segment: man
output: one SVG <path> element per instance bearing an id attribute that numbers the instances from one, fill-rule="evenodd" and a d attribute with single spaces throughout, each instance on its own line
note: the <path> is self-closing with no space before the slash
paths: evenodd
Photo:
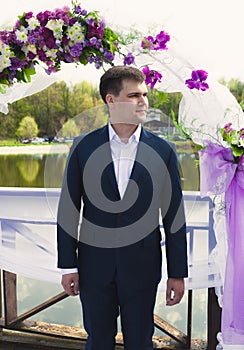
<path id="1" fill-rule="evenodd" d="M 120 313 L 125 350 L 153 350 L 152 338 L 154 330 L 153 313 L 158 284 L 161 278 L 161 235 L 159 225 L 159 214 L 160 210 L 164 228 L 168 276 L 166 294 L 166 305 L 174 305 L 180 302 L 184 293 L 184 279 L 187 275 L 187 262 L 185 221 L 181 187 L 176 155 L 171 145 L 166 141 L 145 130 L 142 125 L 145 120 L 148 107 L 147 89 L 144 74 L 136 68 L 127 66 L 115 66 L 105 72 L 100 81 L 100 94 L 108 107 L 110 119 L 108 125 L 79 137 L 75 140 L 70 152 L 64 176 L 58 211 L 58 267 L 62 269 L 62 286 L 69 296 L 80 294 L 83 311 L 84 326 L 88 334 L 86 350 L 115 350 L 115 338 L 117 331 L 117 318 Z"/>

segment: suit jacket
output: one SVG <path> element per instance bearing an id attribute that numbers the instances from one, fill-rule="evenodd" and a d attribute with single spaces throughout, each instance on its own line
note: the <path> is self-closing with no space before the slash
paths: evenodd
<path id="1" fill-rule="evenodd" d="M 108 125 L 76 138 L 71 148 L 64 175 L 58 211 L 57 237 L 58 257 L 58 268 L 72 268 L 78 266 L 81 277 L 80 283 L 100 284 L 107 277 L 118 275 L 121 281 L 126 280 L 130 286 L 141 288 L 146 284 L 158 283 L 161 277 L 161 249 L 160 214 L 164 229 L 168 277 L 187 277 L 187 263 L 186 230 L 184 211 L 177 157 L 173 146 L 168 142 L 147 131 L 143 127 L 141 134 L 136 157 L 129 182 L 123 200 L 120 196 L 115 176 L 109 142 Z"/>

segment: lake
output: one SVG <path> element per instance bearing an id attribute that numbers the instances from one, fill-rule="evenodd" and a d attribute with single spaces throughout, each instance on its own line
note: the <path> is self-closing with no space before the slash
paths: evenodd
<path id="1" fill-rule="evenodd" d="M 36 154 L 34 155 L 0 155 L 0 187 L 43 187 L 56 188 L 61 186 L 63 174 L 67 157 L 67 154 Z M 18 295 L 18 311 L 20 314 L 37 305 L 47 299 L 62 291 L 62 288 L 58 284 L 34 280 L 19 275 L 17 287 Z M 78 297 L 69 298 L 34 316 L 33 319 L 35 320 L 68 325 L 82 327 L 82 321 Z M 173 307 L 165 307 L 165 292 L 159 292 L 157 298 L 155 313 L 186 333 L 187 292 L 180 304 Z M 207 309 L 207 290 L 193 290 L 193 308 L 192 337 L 197 338 L 206 339 Z M 199 172 L 196 163 L 196 157 L 193 152 L 179 153 L 179 159 L 183 190 L 199 190 Z M 155 335 L 163 335 L 156 330 Z"/>

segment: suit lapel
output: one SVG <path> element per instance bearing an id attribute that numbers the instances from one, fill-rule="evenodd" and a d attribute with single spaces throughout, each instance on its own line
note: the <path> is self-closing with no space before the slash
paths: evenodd
<path id="1" fill-rule="evenodd" d="M 148 147 L 151 146 L 151 136 L 143 127 L 141 133 L 135 160 L 132 170 L 130 178 L 131 179 L 135 180 L 133 181 L 138 181 L 138 178 L 142 175 L 146 167 L 146 169 L 150 169 L 150 164 L 152 159 L 150 156 Z"/>
<path id="2" fill-rule="evenodd" d="M 109 142 L 108 125 L 106 125 L 99 131 L 100 137 L 100 145 L 105 144 L 104 161 L 104 163 L 109 165 L 103 170 L 105 171 L 104 175 L 106 180 L 108 180 L 108 182 L 112 188 L 115 194 L 117 200 L 119 200 L 120 196 L 116 179 L 114 167 L 111 152 L 110 144 Z"/>

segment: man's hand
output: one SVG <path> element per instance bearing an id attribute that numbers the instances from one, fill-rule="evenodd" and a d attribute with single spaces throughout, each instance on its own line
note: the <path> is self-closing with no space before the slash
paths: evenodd
<path id="1" fill-rule="evenodd" d="M 78 273 L 71 273 L 67 274 L 63 274 L 62 277 L 61 283 L 66 293 L 71 296 L 75 296 L 79 294 L 79 280 Z"/>
<path id="2" fill-rule="evenodd" d="M 167 280 L 166 299 L 166 305 L 169 306 L 171 306 L 180 303 L 181 300 L 184 294 L 184 288 L 185 290 L 184 283 L 184 279 L 182 278 L 170 278 Z"/>

